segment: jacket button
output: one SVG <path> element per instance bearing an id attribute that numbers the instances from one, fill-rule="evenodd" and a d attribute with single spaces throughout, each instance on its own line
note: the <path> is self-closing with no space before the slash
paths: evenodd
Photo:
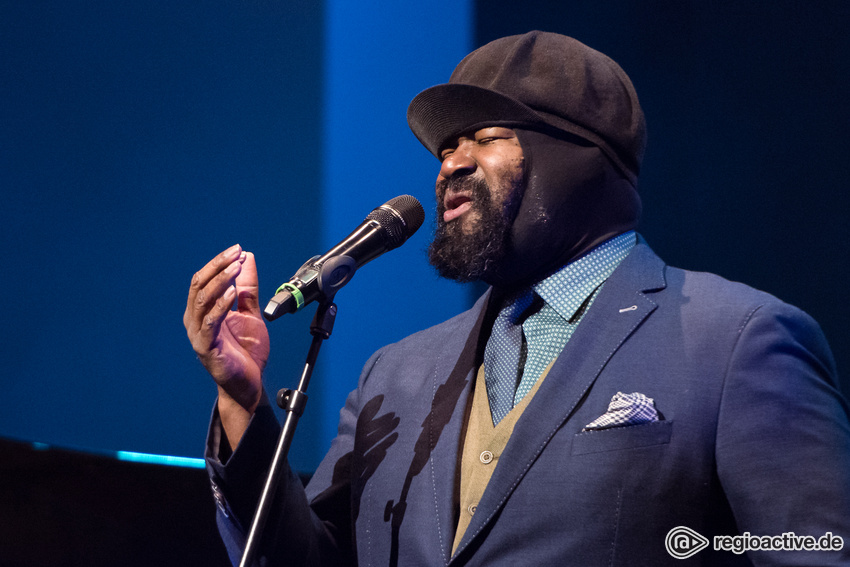
<path id="1" fill-rule="evenodd" d="M 475 505 L 469 505 L 467 508 L 467 510 L 470 515 L 474 515 L 477 509 L 477 506 Z"/>
<path id="2" fill-rule="evenodd" d="M 481 463 L 486 464 L 488 464 L 492 462 L 494 457 L 493 453 L 489 451 L 486 450 L 481 453 L 479 458 L 480 458 Z"/>

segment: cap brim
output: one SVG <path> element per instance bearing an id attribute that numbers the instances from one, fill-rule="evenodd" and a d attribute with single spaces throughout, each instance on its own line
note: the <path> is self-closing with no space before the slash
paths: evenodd
<path id="1" fill-rule="evenodd" d="M 439 159 L 441 151 L 451 139 L 464 133 L 487 127 L 497 126 L 531 129 L 554 135 L 565 134 L 577 136 L 592 143 L 601 149 L 634 185 L 637 176 L 622 160 L 615 150 L 598 134 L 559 116 L 532 108 L 517 100 L 492 90 L 472 85 L 453 83 L 447 83 L 428 88 L 420 93 L 413 99 L 408 108 L 407 117 L 410 128 L 423 145 Z"/>
<path id="2" fill-rule="evenodd" d="M 438 157 L 445 144 L 452 138 L 469 131 L 489 126 L 529 126 L 535 124 L 545 124 L 537 114 L 524 104 L 496 92 L 472 85 L 456 84 L 442 84 L 427 89 L 417 95 L 409 105 L 407 117 L 410 128 L 423 145 L 433 154 Z"/>

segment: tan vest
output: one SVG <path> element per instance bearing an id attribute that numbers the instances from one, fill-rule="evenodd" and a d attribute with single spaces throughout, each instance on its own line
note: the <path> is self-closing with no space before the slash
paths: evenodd
<path id="1" fill-rule="evenodd" d="M 471 521 L 472 517 L 504 449 L 513 431 L 515 425 L 551 368 L 551 362 L 527 395 L 494 428 L 485 384 L 483 363 L 478 369 L 472 405 L 470 412 L 462 451 L 459 502 L 459 519 L 452 551 L 454 553 Z"/>

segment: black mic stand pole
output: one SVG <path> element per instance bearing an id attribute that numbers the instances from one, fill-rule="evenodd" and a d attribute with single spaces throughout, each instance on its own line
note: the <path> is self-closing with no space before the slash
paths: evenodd
<path id="1" fill-rule="evenodd" d="M 277 393 L 277 404 L 286 411 L 286 418 L 280 434 L 279 440 L 253 520 L 239 567 L 251 567 L 264 527 L 281 472 L 289 450 L 299 418 L 303 413 L 307 398 L 305 393 L 323 341 L 330 337 L 337 312 L 337 306 L 329 299 L 320 303 L 310 327 L 313 338 L 297 390 L 283 389 Z"/>

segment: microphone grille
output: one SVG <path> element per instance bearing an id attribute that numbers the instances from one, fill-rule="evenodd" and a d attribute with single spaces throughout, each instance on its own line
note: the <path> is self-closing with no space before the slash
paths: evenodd
<path id="1" fill-rule="evenodd" d="M 374 210 L 366 218 L 377 221 L 385 230 L 388 236 L 390 249 L 401 245 L 420 228 L 424 221 L 425 215 L 422 205 L 415 197 L 408 195 L 401 195 L 390 200 Z"/>

